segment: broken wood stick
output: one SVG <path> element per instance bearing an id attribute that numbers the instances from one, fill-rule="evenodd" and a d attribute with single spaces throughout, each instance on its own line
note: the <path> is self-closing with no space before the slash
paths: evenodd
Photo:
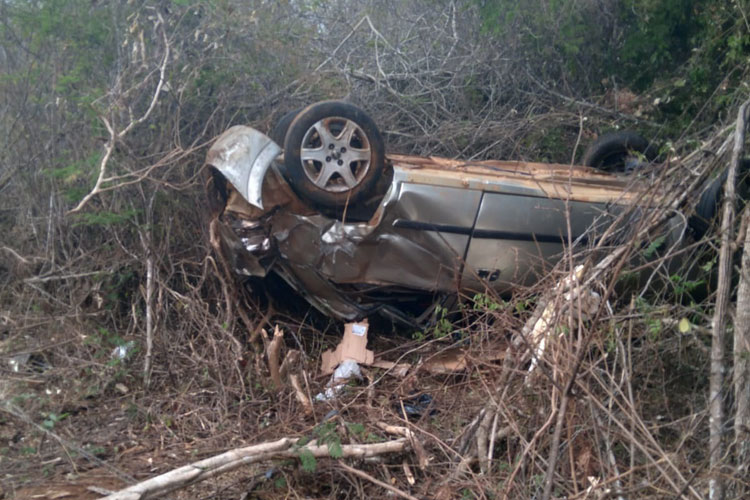
<path id="1" fill-rule="evenodd" d="M 118 491 L 106 497 L 106 500 L 140 500 L 157 498 L 171 492 L 236 469 L 241 466 L 276 458 L 296 458 L 303 452 L 311 454 L 315 457 L 330 457 L 328 446 L 310 443 L 304 446 L 296 446 L 298 439 L 292 438 L 283 438 L 276 441 L 262 443 L 246 447 L 234 449 L 213 457 L 189 464 Z M 342 458 L 364 458 L 405 451 L 410 445 L 409 438 L 402 437 L 394 440 L 371 444 L 348 444 L 340 446 Z"/>
<path id="2" fill-rule="evenodd" d="M 307 415 L 313 415 L 313 406 L 311 401 L 303 389 L 297 374 L 289 374 L 289 380 L 295 392 L 295 396 L 298 402 L 302 405 L 304 410 Z"/>
<path id="3" fill-rule="evenodd" d="M 267 355 L 271 380 L 275 388 L 278 389 L 284 385 L 280 373 L 280 351 L 283 339 L 283 331 L 276 325 L 274 328 L 274 333 L 273 338 L 269 344 L 267 350 Z"/>

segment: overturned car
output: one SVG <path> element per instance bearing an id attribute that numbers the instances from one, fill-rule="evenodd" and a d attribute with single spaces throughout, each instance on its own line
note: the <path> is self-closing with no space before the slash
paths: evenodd
<path id="1" fill-rule="evenodd" d="M 352 104 L 328 100 L 286 115 L 269 137 L 252 128 L 236 125 L 221 135 L 209 150 L 206 162 L 210 169 L 208 192 L 213 207 L 212 242 L 239 275 L 259 277 L 278 276 L 321 312 L 340 319 L 353 320 L 378 312 L 407 323 L 421 323 L 436 300 L 462 292 L 471 294 L 491 288 L 499 293 L 536 282 L 561 257 L 566 246 L 594 241 L 646 190 L 627 175 L 649 151 L 647 142 L 632 132 L 603 137 L 584 157 L 585 166 L 505 161 L 466 161 L 386 154 L 382 137 L 370 117 Z"/>

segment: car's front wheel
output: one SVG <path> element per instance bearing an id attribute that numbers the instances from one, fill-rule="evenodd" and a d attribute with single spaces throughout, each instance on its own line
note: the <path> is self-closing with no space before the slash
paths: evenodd
<path id="1" fill-rule="evenodd" d="M 324 101 L 307 107 L 298 113 L 289 126 L 284 142 L 284 159 L 282 173 L 299 196 L 324 207 L 339 208 L 349 203 L 357 202 L 370 193 L 384 170 L 385 154 L 383 140 L 373 120 L 361 109 L 351 104 L 339 101 Z"/>

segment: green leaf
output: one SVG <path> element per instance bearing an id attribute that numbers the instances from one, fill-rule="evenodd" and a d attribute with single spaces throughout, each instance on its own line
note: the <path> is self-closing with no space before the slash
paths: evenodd
<path id="1" fill-rule="evenodd" d="M 679 322 L 678 325 L 678 329 L 680 333 L 686 333 L 690 330 L 691 326 L 691 325 L 690 321 L 686 318 L 683 317 Z"/>
<path id="2" fill-rule="evenodd" d="M 297 446 L 304 446 L 310 442 L 311 440 L 312 439 L 308 436 L 304 436 L 297 441 Z"/>
<path id="3" fill-rule="evenodd" d="M 655 252 L 661 247 L 664 242 L 666 238 L 665 236 L 661 236 L 654 239 L 649 245 L 644 252 L 644 258 L 648 258 L 652 257 Z"/>
<path id="4" fill-rule="evenodd" d="M 309 473 L 313 473 L 316 471 L 317 463 L 315 457 L 309 449 L 304 448 L 300 450 L 299 454 L 299 458 L 301 462 L 302 468 L 305 471 Z"/>
<path id="5" fill-rule="evenodd" d="M 330 456 L 337 459 L 343 457 L 343 452 L 341 444 L 338 440 L 333 440 L 328 443 L 328 451 Z"/>
<path id="6" fill-rule="evenodd" d="M 347 427 L 349 431 L 356 435 L 361 435 L 364 433 L 365 429 L 364 425 L 360 423 L 347 423 Z"/>
<path id="7" fill-rule="evenodd" d="M 716 260 L 717 259 L 713 259 L 701 266 L 700 267 L 701 270 L 705 273 L 710 273 L 713 268 L 715 264 Z"/>

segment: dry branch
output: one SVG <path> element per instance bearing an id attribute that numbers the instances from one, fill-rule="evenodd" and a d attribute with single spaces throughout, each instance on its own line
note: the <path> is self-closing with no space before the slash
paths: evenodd
<path id="1" fill-rule="evenodd" d="M 170 46 L 167 38 L 165 24 L 161 14 L 157 12 L 154 30 L 161 26 L 162 39 L 164 46 L 164 54 L 159 67 L 159 79 L 153 93 L 147 110 L 138 118 L 132 119 L 120 132 L 116 131 L 114 122 L 110 122 L 104 115 L 100 117 L 108 132 L 109 136 L 104 149 L 104 154 L 99 162 L 97 179 L 93 187 L 69 213 L 77 213 L 95 196 L 103 191 L 103 185 L 110 179 L 106 179 L 107 168 L 117 142 L 122 140 L 134 128 L 147 120 L 155 108 L 166 82 L 165 75 L 170 56 Z M 149 74 L 142 84 L 150 78 Z"/>
<path id="2" fill-rule="evenodd" d="M 748 433 L 750 429 L 750 362 L 747 357 L 750 352 L 750 280 L 748 276 L 750 272 L 750 225 L 747 221 L 750 217 L 750 212 L 745 211 L 738 237 L 742 238 L 744 232 L 744 246 L 742 256 L 740 278 L 737 293 L 733 353 L 734 363 L 733 380 L 736 409 L 734 417 L 735 459 L 737 469 L 735 473 L 739 481 L 736 482 L 738 489 L 737 493 L 742 496 L 747 490 L 748 459 L 750 459 L 750 437 Z M 750 100 L 741 107 L 738 115 L 735 133 L 735 140 L 731 168 L 736 172 L 739 168 L 739 163 L 745 140 L 747 114 Z"/>
<path id="3" fill-rule="evenodd" d="M 349 466 L 343 463 L 339 463 L 340 467 L 347 471 L 365 479 L 381 487 L 402 498 L 405 498 L 409 500 L 417 500 L 417 498 L 402 491 L 386 483 L 385 483 L 362 471 Z"/>
<path id="4" fill-rule="evenodd" d="M 276 458 L 297 458 L 303 450 L 310 453 L 315 457 L 330 457 L 328 446 L 311 444 L 300 447 L 296 446 L 298 439 L 290 438 L 283 438 L 276 441 L 263 443 L 247 447 L 235 449 L 179 468 L 126 488 L 106 497 L 109 500 L 140 500 L 160 497 L 170 492 L 231 471 L 241 466 Z M 409 442 L 407 438 L 399 438 L 395 440 L 372 444 L 349 444 L 341 446 L 342 458 L 366 458 L 385 454 L 402 452 L 408 448 Z"/>
<path id="5" fill-rule="evenodd" d="M 289 374 L 289 380 L 294 390 L 297 401 L 302 405 L 304 410 L 306 414 L 311 415 L 313 414 L 313 406 L 311 401 L 303 389 L 297 374 Z"/>

